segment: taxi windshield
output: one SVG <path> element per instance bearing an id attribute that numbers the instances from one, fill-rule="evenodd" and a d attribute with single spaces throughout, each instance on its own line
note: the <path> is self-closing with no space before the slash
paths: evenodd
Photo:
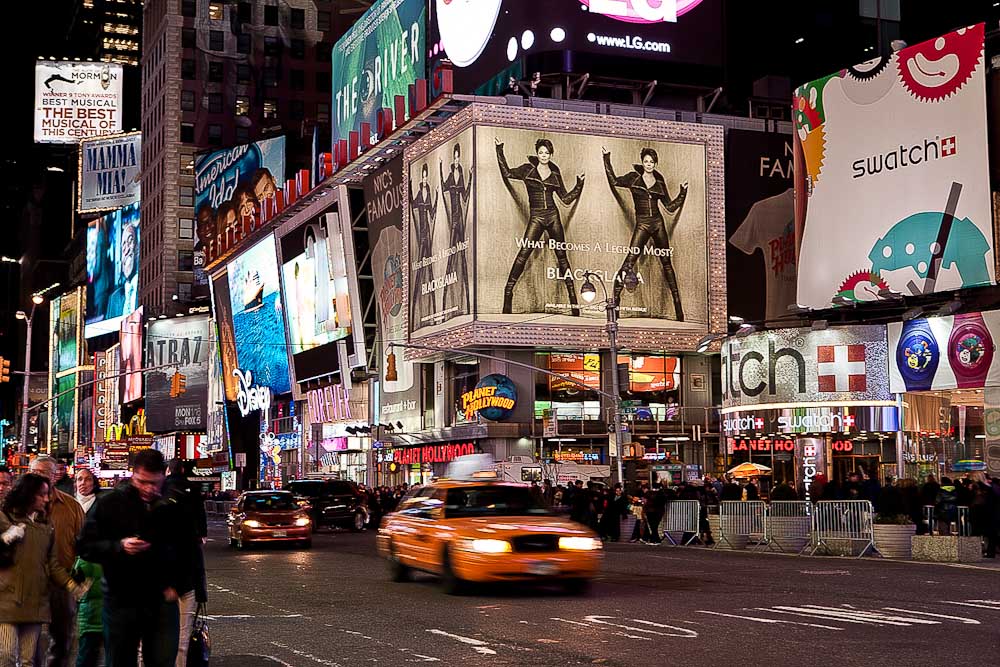
<path id="1" fill-rule="evenodd" d="M 244 507 L 245 511 L 292 510 L 299 509 L 292 494 L 288 493 L 276 493 L 274 494 L 264 494 L 247 496 L 244 502 Z"/>
<path id="2" fill-rule="evenodd" d="M 530 490 L 526 487 L 498 486 L 489 486 L 452 488 L 447 491 L 444 510 L 446 518 L 478 517 L 487 516 L 525 516 L 546 515 L 550 513 L 545 507 L 532 497 Z"/>

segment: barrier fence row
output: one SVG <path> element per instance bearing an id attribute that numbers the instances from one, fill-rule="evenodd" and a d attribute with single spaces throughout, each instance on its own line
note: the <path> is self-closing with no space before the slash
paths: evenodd
<path id="1" fill-rule="evenodd" d="M 219 501 L 205 500 L 205 506 L 206 514 L 215 516 L 220 515 L 227 515 L 236 504 L 236 501 Z"/>

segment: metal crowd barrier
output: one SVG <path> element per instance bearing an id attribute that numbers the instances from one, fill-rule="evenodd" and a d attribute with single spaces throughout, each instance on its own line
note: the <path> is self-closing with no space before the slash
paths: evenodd
<path id="1" fill-rule="evenodd" d="M 972 536 L 972 527 L 969 512 L 969 507 L 963 506 L 957 506 L 957 519 L 951 523 L 952 534 L 962 536 Z M 925 505 L 923 516 L 928 528 L 928 534 L 933 535 L 940 535 L 936 518 L 935 517 L 935 506 L 931 505 Z"/>
<path id="2" fill-rule="evenodd" d="M 771 501 L 766 513 L 765 528 L 765 540 L 767 549 L 785 552 L 795 552 L 800 554 L 812 545 L 813 533 L 813 519 L 815 511 L 811 503 L 807 501 Z"/>
<path id="3" fill-rule="evenodd" d="M 840 551 L 834 548 L 833 542 L 846 542 L 853 553 L 854 543 L 861 543 L 861 551 L 856 555 L 860 558 L 870 550 L 877 551 L 874 543 L 873 510 L 871 502 L 867 500 L 856 500 L 854 501 L 821 501 L 816 504 L 814 519 L 813 544 L 811 556 L 821 549 L 829 551 Z"/>
<path id="4" fill-rule="evenodd" d="M 669 533 L 682 533 L 683 545 L 688 545 L 697 539 L 700 534 L 699 516 L 700 512 L 700 502 L 696 500 L 672 500 L 666 504 L 665 513 L 659 525 L 660 533 L 675 546 L 679 544 Z M 683 534 L 691 533 L 691 537 L 684 542 Z"/>
<path id="5" fill-rule="evenodd" d="M 720 506 L 720 535 L 716 542 L 717 547 L 724 542 L 732 548 L 741 548 L 750 542 L 759 545 L 764 542 L 766 530 L 765 523 L 767 508 L 764 501 L 721 501 Z"/>

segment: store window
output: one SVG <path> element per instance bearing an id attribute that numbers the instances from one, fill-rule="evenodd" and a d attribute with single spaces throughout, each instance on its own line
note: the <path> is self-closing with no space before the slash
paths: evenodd
<path id="1" fill-rule="evenodd" d="M 536 374 L 535 418 L 540 419 L 547 417 L 562 420 L 601 420 L 600 398 L 597 392 L 600 388 L 601 363 L 599 354 L 594 353 L 539 353 L 535 357 L 535 365 L 576 380 L 583 385 L 540 373 Z"/>
<path id="2" fill-rule="evenodd" d="M 222 2 L 209 2 L 209 19 L 215 21 L 221 21 L 224 17 L 224 8 Z"/>
<path id="3" fill-rule="evenodd" d="M 220 61 L 213 61 L 209 63 L 209 71 L 208 80 L 212 82 L 222 82 L 224 79 L 224 63 Z"/>
<path id="4" fill-rule="evenodd" d="M 237 96 L 235 102 L 235 115 L 240 116 L 249 116 L 251 107 L 249 96 Z"/>
<path id="5" fill-rule="evenodd" d="M 680 395 L 681 373 L 681 361 L 679 357 L 664 355 L 618 355 L 619 366 L 628 365 L 628 384 L 622 387 L 621 397 L 629 414 L 634 415 L 635 421 L 681 421 Z"/>
<path id="6" fill-rule="evenodd" d="M 194 124 L 181 122 L 180 127 L 180 140 L 184 143 L 193 143 L 195 139 L 195 129 Z M 189 206 L 193 204 L 185 204 Z"/>
<path id="7" fill-rule="evenodd" d="M 479 365 L 477 360 L 469 360 L 461 359 L 453 362 L 448 362 L 447 373 L 451 383 L 451 395 L 453 403 L 453 407 L 450 425 L 458 425 L 478 421 L 477 415 L 472 415 L 468 419 L 462 408 L 461 395 L 474 389 L 479 380 Z"/>
<path id="8" fill-rule="evenodd" d="M 435 391 L 434 368 L 434 364 L 418 364 L 420 375 L 421 407 L 422 423 L 422 428 L 427 429 L 434 428 L 435 422 L 434 416 L 435 398 Z"/>

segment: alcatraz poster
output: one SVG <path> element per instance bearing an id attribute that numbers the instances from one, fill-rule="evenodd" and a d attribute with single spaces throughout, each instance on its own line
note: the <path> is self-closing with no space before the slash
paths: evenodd
<path id="1" fill-rule="evenodd" d="M 146 372 L 146 409 L 147 429 L 151 432 L 162 432 L 181 429 L 205 430 L 208 393 L 209 319 L 207 315 L 153 321 L 149 326 L 146 343 L 146 365 L 152 367 L 175 363 L 175 368 L 167 368 Z"/>
<path id="2" fill-rule="evenodd" d="M 478 318 L 490 320 L 571 323 L 606 318 L 603 305 L 585 305 L 579 295 L 588 271 L 595 273 L 621 302 L 620 316 L 625 326 L 674 327 L 679 321 L 703 324 L 708 322 L 706 167 L 705 145 L 698 143 L 685 143 L 482 126 L 476 126 L 476 247 L 490 250 L 477 255 Z M 634 291 L 625 290 L 625 275 L 634 275 L 638 285 Z M 598 284 L 598 302 L 605 298 Z"/>

